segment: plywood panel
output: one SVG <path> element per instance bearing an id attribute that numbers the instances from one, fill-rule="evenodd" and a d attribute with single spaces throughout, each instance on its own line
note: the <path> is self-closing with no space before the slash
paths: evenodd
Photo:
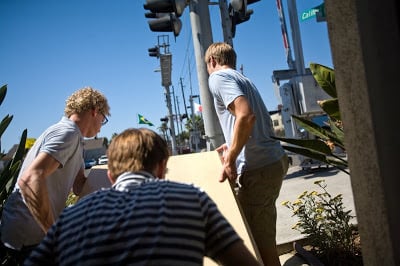
<path id="1" fill-rule="evenodd" d="M 252 244 L 251 237 L 248 233 L 232 191 L 228 182 L 220 183 L 218 180 L 220 173 L 222 169 L 218 154 L 215 150 L 210 152 L 205 152 L 182 155 L 172 156 L 168 162 L 168 170 L 166 178 L 172 180 L 187 183 L 191 183 L 202 188 L 215 202 L 221 212 L 232 225 L 236 231 L 244 241 L 249 250 L 256 256 L 256 251 Z M 204 265 L 217 265 L 212 259 L 205 258 Z"/>

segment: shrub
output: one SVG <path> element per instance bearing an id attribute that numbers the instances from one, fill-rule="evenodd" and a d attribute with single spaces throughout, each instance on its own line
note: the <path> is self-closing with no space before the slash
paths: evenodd
<path id="1" fill-rule="evenodd" d="M 351 210 L 346 211 L 342 201 L 343 199 L 341 193 L 333 197 L 327 190 L 327 185 L 324 180 L 320 180 L 313 183 L 318 186 L 320 191 L 304 191 L 294 202 L 286 201 L 281 204 L 293 211 L 293 216 L 297 216 L 298 221 L 292 228 L 307 236 L 307 241 L 312 247 L 312 252 L 319 258 L 324 258 L 326 265 L 346 265 L 344 264 L 335 264 L 331 262 L 340 261 L 344 258 L 349 259 L 358 258 L 353 261 L 361 261 L 361 250 L 358 241 L 354 238 L 359 237 L 354 234 L 357 230 L 356 226 L 349 222 L 354 216 L 351 215 Z"/>
<path id="2" fill-rule="evenodd" d="M 12 192 L 14 188 L 22 163 L 24 157 L 26 153 L 25 147 L 27 135 L 27 129 L 25 129 L 22 134 L 18 147 L 14 155 L 10 161 L 6 164 L 4 168 L 0 174 L 0 218 L 2 213 L 3 207 L 8 197 Z M 2 265 L 18 265 L 14 258 L 5 248 L 3 244 L 0 244 L 0 252 L 1 256 L 0 259 Z M 13 116 L 7 115 L 3 119 L 0 124 L 0 138 L 12 120 Z M 0 89 L 0 106 L 3 101 L 6 95 L 7 91 L 7 85 L 3 85 Z M 4 157 L 3 153 L 0 157 Z"/>

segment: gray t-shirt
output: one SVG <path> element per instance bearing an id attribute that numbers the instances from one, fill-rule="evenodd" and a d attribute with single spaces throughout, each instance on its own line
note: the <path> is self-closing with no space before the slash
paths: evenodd
<path id="1" fill-rule="evenodd" d="M 211 74 L 209 78 L 209 87 L 214 99 L 214 104 L 222 129 L 226 141 L 229 148 L 232 140 L 235 118 L 227 108 L 237 97 L 242 96 L 246 97 L 256 117 L 256 121 L 249 139 L 239 155 L 237 161 L 238 173 L 241 174 L 245 166 L 248 170 L 256 169 L 278 161 L 284 155 L 284 151 L 279 141 L 275 140 L 270 137 L 274 135 L 272 123 L 269 113 L 258 91 L 253 83 L 246 77 L 239 72 L 233 69 L 222 69 Z"/>
<path id="2" fill-rule="evenodd" d="M 37 139 L 25 158 L 18 179 L 24 171 L 29 166 L 39 153 L 44 152 L 50 155 L 60 163 L 60 167 L 51 175 L 47 177 L 47 186 L 52 210 L 56 219 L 65 207 L 65 202 L 72 187 L 76 176 L 78 172 L 84 165 L 83 158 L 83 138 L 79 128 L 74 122 L 64 116 L 59 122 L 51 126 Z M 1 225 L 1 234 L 2 242 L 8 246 L 17 249 L 26 246 L 38 244 L 44 238 L 44 233 L 34 219 L 26 205 L 19 191 L 18 183 L 14 190 L 8 199 L 3 210 Z"/>

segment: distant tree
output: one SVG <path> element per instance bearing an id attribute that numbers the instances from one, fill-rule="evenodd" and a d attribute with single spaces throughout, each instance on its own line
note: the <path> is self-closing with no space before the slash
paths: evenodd
<path id="1" fill-rule="evenodd" d="M 185 127 L 188 131 L 192 131 L 196 128 L 198 130 L 200 130 L 201 134 L 201 135 L 205 135 L 204 122 L 202 117 L 198 115 L 194 115 L 194 119 L 192 121 L 192 118 L 187 119 L 187 121 L 185 125 Z"/>

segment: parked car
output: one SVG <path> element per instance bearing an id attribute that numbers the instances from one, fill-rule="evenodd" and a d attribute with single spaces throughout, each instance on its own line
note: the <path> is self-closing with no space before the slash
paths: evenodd
<path id="1" fill-rule="evenodd" d="M 99 165 L 104 165 L 108 163 L 108 159 L 107 155 L 103 155 L 99 157 L 98 162 Z"/>
<path id="2" fill-rule="evenodd" d="M 98 162 L 94 159 L 88 159 L 90 160 L 85 160 L 85 169 L 89 169 L 96 165 L 97 163 Z"/>

